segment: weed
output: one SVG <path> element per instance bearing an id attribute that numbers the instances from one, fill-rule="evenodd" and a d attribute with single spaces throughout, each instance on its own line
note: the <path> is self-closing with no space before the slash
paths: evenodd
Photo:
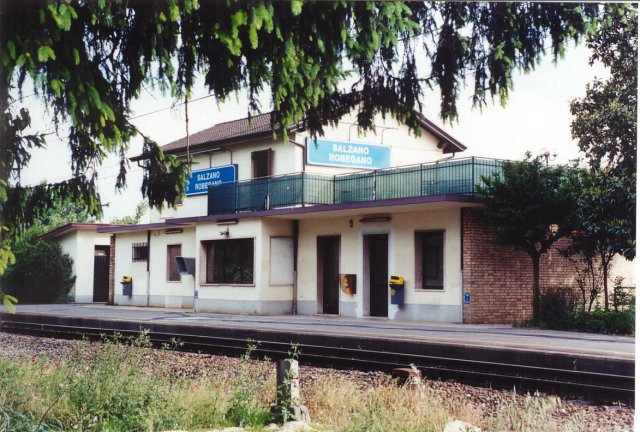
<path id="1" fill-rule="evenodd" d="M 544 397 L 527 395 L 522 404 L 519 404 L 516 398 L 516 393 L 514 392 L 512 397 L 512 401 L 508 404 L 502 403 L 498 410 L 495 423 L 492 430 L 496 432 L 506 430 L 517 432 L 532 432 L 544 430 L 551 430 L 561 432 L 571 432 L 580 430 L 578 423 L 579 418 L 576 416 L 572 416 L 562 421 L 558 421 L 551 415 L 558 405 L 558 399 L 554 397 Z"/>
<path id="2" fill-rule="evenodd" d="M 270 419 L 270 414 L 264 404 L 260 403 L 259 398 L 263 388 L 260 385 L 261 379 L 255 372 L 259 372 L 251 363 L 251 357 L 259 345 L 254 341 L 248 339 L 248 347 L 243 356 L 236 375 L 233 380 L 233 386 L 234 390 L 223 418 L 225 425 L 244 427 L 254 427 L 266 425 Z"/>

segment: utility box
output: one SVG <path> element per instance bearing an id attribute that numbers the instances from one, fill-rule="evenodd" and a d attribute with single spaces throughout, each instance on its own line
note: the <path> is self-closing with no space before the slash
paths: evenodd
<path id="1" fill-rule="evenodd" d="M 395 275 L 391 275 L 389 282 L 390 293 L 391 299 L 391 304 L 396 305 L 404 305 L 404 277 Z"/>
<path id="2" fill-rule="evenodd" d="M 132 296 L 132 277 L 130 276 L 123 276 L 121 282 L 123 294 L 124 296 L 128 296 L 130 299 Z"/>
<path id="3" fill-rule="evenodd" d="M 175 257 L 178 271 L 181 275 L 195 275 L 195 258 L 177 256 L 179 257 Z"/>
<path id="4" fill-rule="evenodd" d="M 340 282 L 341 288 L 344 293 L 348 295 L 354 295 L 356 292 L 356 274 L 340 274 Z"/>

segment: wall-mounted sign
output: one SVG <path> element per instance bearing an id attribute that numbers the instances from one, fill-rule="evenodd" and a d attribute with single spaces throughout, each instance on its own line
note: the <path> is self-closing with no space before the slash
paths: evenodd
<path id="1" fill-rule="evenodd" d="M 307 138 L 307 163 L 311 164 L 344 167 L 362 168 L 369 169 L 388 168 L 390 165 L 390 151 L 389 147 L 380 145 L 357 143 L 345 141 L 339 141 L 320 139 Z"/>
<path id="2" fill-rule="evenodd" d="M 234 182 L 237 178 L 237 172 L 236 165 L 226 165 L 192 172 L 185 187 L 185 194 L 188 196 L 208 193 L 208 186 L 223 183 Z"/>

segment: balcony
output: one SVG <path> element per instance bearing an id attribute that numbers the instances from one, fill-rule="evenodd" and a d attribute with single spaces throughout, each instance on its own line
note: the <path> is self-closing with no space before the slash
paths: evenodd
<path id="1" fill-rule="evenodd" d="M 444 195 L 475 196 L 475 187 L 482 177 L 502 170 L 502 160 L 471 157 L 422 164 L 331 176 L 304 172 L 241 181 L 210 186 L 208 192 L 208 215 L 228 214 L 285 208 L 330 205 Z"/>

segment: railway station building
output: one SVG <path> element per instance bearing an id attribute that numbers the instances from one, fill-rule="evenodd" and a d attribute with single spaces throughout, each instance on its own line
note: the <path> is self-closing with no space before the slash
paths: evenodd
<path id="1" fill-rule="evenodd" d="M 190 136 L 188 150 L 186 137 L 163 146 L 165 152 L 185 159 L 188 153 L 195 161 L 183 201 L 174 209 L 152 212 L 149 224 L 97 227 L 97 235 L 110 236 L 109 301 L 115 304 L 194 309 L 201 312 L 267 315 L 275 314 L 328 315 L 458 323 L 514 323 L 529 317 L 531 306 L 531 262 L 525 254 L 493 244 L 474 192 L 482 176 L 501 170 L 501 161 L 475 157 L 464 157 L 465 146 L 425 117 L 421 121 L 419 137 L 395 121 L 376 119 L 376 133 L 359 134 L 355 118 L 348 116 L 317 139 L 293 124 L 288 130 L 288 137 L 273 137 L 269 113 L 219 124 Z M 543 286 L 565 286 L 574 284 L 574 269 L 554 251 L 543 258 L 541 280 Z"/>

